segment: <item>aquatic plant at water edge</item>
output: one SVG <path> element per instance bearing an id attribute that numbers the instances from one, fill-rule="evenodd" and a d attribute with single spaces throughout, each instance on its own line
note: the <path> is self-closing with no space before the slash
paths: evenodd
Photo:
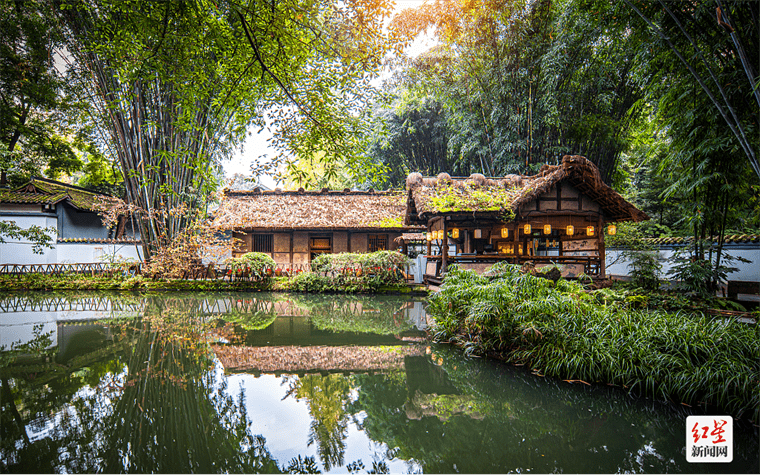
<path id="1" fill-rule="evenodd" d="M 760 328 L 728 319 L 683 313 L 648 312 L 628 308 L 618 300 L 602 304 L 578 283 L 560 280 L 556 283 L 519 272 L 517 267 L 502 264 L 490 273 L 495 277 L 486 277 L 452 267 L 440 291 L 431 298 L 428 312 L 436 318 L 436 339 L 460 344 L 468 354 L 497 354 L 510 362 L 529 365 L 539 373 L 564 379 L 615 384 L 648 396 L 664 398 L 683 403 L 715 405 L 737 417 L 748 416 L 757 422 L 760 409 Z"/>

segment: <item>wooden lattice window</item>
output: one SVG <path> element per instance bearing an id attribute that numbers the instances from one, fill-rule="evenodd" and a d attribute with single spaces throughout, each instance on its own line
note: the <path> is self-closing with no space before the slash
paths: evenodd
<path id="1" fill-rule="evenodd" d="M 328 254 L 332 252 L 331 237 L 311 237 L 310 240 L 310 260 L 314 260 L 318 255 L 323 254 Z"/>
<path id="2" fill-rule="evenodd" d="M 254 252 L 269 253 L 271 254 L 273 250 L 273 234 L 253 234 L 252 251 Z"/>
<path id="3" fill-rule="evenodd" d="M 368 237 L 368 251 L 371 252 L 379 251 L 388 249 L 388 234 L 379 234 L 375 235 L 371 234 Z"/>

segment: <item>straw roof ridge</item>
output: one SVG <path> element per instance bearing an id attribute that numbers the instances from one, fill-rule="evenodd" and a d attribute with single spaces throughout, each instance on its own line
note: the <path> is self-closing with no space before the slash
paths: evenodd
<path id="1" fill-rule="evenodd" d="M 647 215 L 628 202 L 604 182 L 597 167 L 585 157 L 565 155 L 560 165 L 543 165 L 537 174 L 532 176 L 516 175 L 508 175 L 502 178 L 487 178 L 480 174 L 474 174 L 469 177 L 452 178 L 447 174 L 440 174 L 434 178 L 426 178 L 418 173 L 410 174 L 407 179 L 408 207 L 405 223 L 423 223 L 432 216 L 457 212 L 503 214 L 508 211 L 519 213 L 524 206 L 555 187 L 559 182 L 566 180 L 590 198 L 598 201 L 610 221 L 632 220 L 637 221 L 648 219 Z"/>
<path id="2" fill-rule="evenodd" d="M 250 190 L 238 190 L 224 189 L 224 195 L 233 197 L 238 196 L 278 195 L 315 196 L 333 195 L 334 196 L 364 196 L 368 195 L 387 196 L 398 196 L 401 192 L 394 190 L 377 191 L 372 189 L 364 191 L 362 190 L 352 190 L 348 189 L 340 190 L 330 190 L 326 189 L 318 190 L 305 190 L 301 188 L 298 190 L 282 190 L 277 188 L 274 190 L 262 190 L 258 189 Z"/>

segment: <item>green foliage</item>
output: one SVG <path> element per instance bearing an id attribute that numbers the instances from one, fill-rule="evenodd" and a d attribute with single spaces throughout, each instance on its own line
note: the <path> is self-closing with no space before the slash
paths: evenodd
<path id="1" fill-rule="evenodd" d="M 627 251 L 623 254 L 629 259 L 629 274 L 634 284 L 646 290 L 656 290 L 660 283 L 659 278 L 662 265 L 659 260 L 657 251 L 643 251 L 633 252 Z"/>
<path id="2" fill-rule="evenodd" d="M 323 254 L 316 257 L 311 264 L 312 271 L 297 274 L 281 287 L 281 290 L 300 292 L 376 292 L 405 290 L 405 280 L 403 272 L 410 261 L 408 257 L 396 251 L 378 251 L 371 253 L 351 253 Z"/>
<path id="3" fill-rule="evenodd" d="M 581 1 L 556 2 L 519 0 L 507 2 L 460 2 L 452 0 L 438 0 L 401 13 L 390 27 L 405 45 L 423 31 L 433 30 L 442 44 L 413 59 L 407 60 L 395 95 L 410 99 L 412 113 L 417 103 L 440 105 L 440 112 L 434 109 L 426 127 L 436 127 L 434 137 L 445 144 L 436 148 L 426 162 L 451 166 L 448 171 L 465 175 L 477 171 L 488 176 L 533 172 L 543 163 L 553 163 L 565 154 L 583 154 L 599 166 L 604 180 L 608 182 L 614 177 L 619 156 L 628 146 L 628 129 L 639 112 L 631 108 L 642 95 L 630 50 L 638 44 L 635 36 L 619 41 L 628 26 L 606 12 L 612 8 Z M 415 149 L 398 147 L 406 163 L 419 158 L 409 156 Z M 390 148 L 395 146 L 401 134 L 395 133 L 389 138 Z M 401 117 L 415 120 L 415 115 L 402 110 Z"/>
<path id="4" fill-rule="evenodd" d="M 724 264 L 715 264 L 711 259 L 700 258 L 695 249 L 702 247 L 693 243 L 679 250 L 672 256 L 672 268 L 668 275 L 672 279 L 676 281 L 676 287 L 680 290 L 692 295 L 705 299 L 714 298 L 719 285 L 726 282 L 729 273 L 737 271 L 739 269 L 723 265 L 736 259 L 728 255 L 723 256 Z M 702 245 L 711 246 L 711 242 Z M 746 259 L 737 259 L 745 262 Z"/>
<path id="5" fill-rule="evenodd" d="M 453 267 L 449 272 L 439 293 L 431 297 L 428 311 L 436 319 L 436 339 L 461 344 L 469 354 L 497 353 L 509 362 L 529 365 L 542 374 L 568 379 L 615 384 L 646 395 L 691 404 L 701 403 L 716 406 L 738 417 L 745 415 L 757 421 L 760 414 L 760 394 L 756 391 L 760 369 L 760 331 L 756 325 L 746 325 L 733 320 L 680 313 L 649 312 L 625 308 L 613 300 L 608 304 L 602 303 L 576 283 L 560 280 L 556 283 L 518 272 L 517 267 L 503 266 L 491 278 Z M 630 301 L 635 306 L 642 302 Z"/>
<path id="6" fill-rule="evenodd" d="M 385 166 L 384 179 L 375 181 L 377 187 L 389 186 L 395 188 L 403 188 L 407 175 L 412 172 L 419 172 L 426 176 L 434 176 L 441 172 L 458 173 L 460 164 L 448 149 L 449 140 L 452 134 L 447 125 L 443 105 L 431 96 L 417 97 L 402 90 L 397 90 L 388 103 L 382 103 L 375 108 L 367 155 Z M 461 174 L 470 174 L 462 169 Z"/>
<path id="7" fill-rule="evenodd" d="M 57 235 L 57 231 L 54 227 L 46 228 L 42 228 L 34 224 L 28 228 L 21 228 L 13 221 L 0 221 L 0 243 L 5 243 L 5 238 L 30 241 L 33 245 L 31 250 L 36 254 L 44 254 L 44 248 L 52 249 L 53 236 Z"/>
<path id="8" fill-rule="evenodd" d="M 127 275 L 116 269 L 112 275 L 62 274 L 26 274 L 19 276 L 12 276 L 6 275 L 0 276 L 0 290 L 7 291 L 44 291 L 67 290 L 137 290 L 141 291 L 154 290 L 176 290 L 199 291 L 222 290 L 239 290 L 246 291 L 271 289 L 271 285 L 265 282 L 252 282 L 245 280 L 228 281 L 224 280 L 160 279 L 147 279 L 140 275 L 136 276 Z"/>
<path id="9" fill-rule="evenodd" d="M 329 278 L 319 274 L 311 272 L 306 272 L 295 275 L 297 276 L 291 278 L 287 286 L 287 290 L 298 292 L 309 292 L 316 293 L 334 291 L 335 287 L 333 280 Z"/>
<path id="10" fill-rule="evenodd" d="M 661 3 L 626 0 L 617 13 L 630 21 L 632 32 L 638 32 L 646 43 L 640 52 L 642 73 L 652 76 L 646 90 L 648 100 L 656 105 L 661 124 L 671 138 L 676 151 L 688 142 L 686 155 L 677 159 L 678 153 L 672 154 L 676 160 L 703 161 L 719 149 L 724 150 L 723 157 L 714 157 L 721 161 L 730 161 L 739 168 L 750 168 L 758 179 L 760 172 L 756 112 L 760 104 L 760 93 L 752 58 L 758 58 L 760 47 L 756 37 L 757 25 L 755 20 L 760 12 L 760 6 L 755 2 L 736 2 L 728 4 L 701 2 L 694 4 L 676 3 L 666 6 Z M 726 150 L 746 156 L 747 161 L 727 160 Z M 701 177 L 708 178 L 711 174 L 710 170 L 694 168 Z"/>
<path id="11" fill-rule="evenodd" d="M 232 275 L 238 278 L 244 278 L 263 283 L 266 287 L 271 288 L 273 281 L 273 277 L 276 263 L 268 254 L 255 252 L 250 252 L 236 258 L 230 258 L 225 262 Z"/>
<path id="12" fill-rule="evenodd" d="M 460 185 L 436 186 L 430 200 L 430 207 L 439 212 L 480 211 L 495 211 L 504 210 L 506 214 L 505 220 L 514 219 L 514 213 L 512 209 L 512 203 L 520 192 L 515 188 L 493 187 L 477 187 L 467 183 Z M 520 191 L 526 192 L 527 188 Z"/>
<path id="13" fill-rule="evenodd" d="M 71 174 L 81 169 L 83 164 L 75 151 L 77 147 L 72 139 L 78 125 L 70 123 L 76 108 L 67 96 L 68 85 L 57 59 L 62 53 L 63 33 L 55 16 L 55 9 L 45 0 L 20 1 L 4 0 L 0 2 L 0 108 L 0 170 L 6 173 L 10 184 L 17 187 L 33 176 L 45 175 L 54 179 L 63 174 Z"/>

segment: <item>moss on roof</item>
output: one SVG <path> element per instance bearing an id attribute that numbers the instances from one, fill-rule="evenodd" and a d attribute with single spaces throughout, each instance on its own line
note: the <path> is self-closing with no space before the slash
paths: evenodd
<path id="1" fill-rule="evenodd" d="M 34 177 L 31 181 L 15 190 L 0 191 L 0 203 L 27 204 L 56 204 L 62 201 L 66 201 L 78 209 L 89 211 L 98 211 L 98 205 L 102 198 L 113 198 L 108 195 L 96 192 L 79 187 L 47 179 Z"/>
<path id="2" fill-rule="evenodd" d="M 34 193 L 15 191 L 0 191 L 0 203 L 27 204 L 54 204 L 68 198 L 67 193 L 49 194 Z"/>
<path id="3" fill-rule="evenodd" d="M 75 186 L 49 180 L 37 178 L 33 178 L 29 185 L 32 185 L 37 192 L 52 194 L 67 194 L 69 203 L 79 209 L 84 210 L 95 211 L 98 197 L 109 196 L 104 194 L 91 191 Z"/>

